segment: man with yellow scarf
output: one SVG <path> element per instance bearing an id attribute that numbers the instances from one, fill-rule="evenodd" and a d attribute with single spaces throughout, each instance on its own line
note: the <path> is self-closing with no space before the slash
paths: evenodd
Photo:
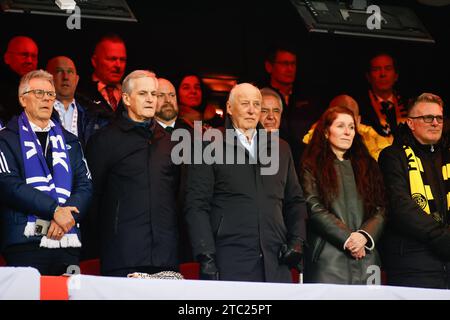
<path id="1" fill-rule="evenodd" d="M 425 93 L 413 100 L 408 109 L 407 124 L 399 127 L 398 135 L 391 146 L 382 151 L 379 158 L 379 163 L 384 176 L 388 201 L 388 208 L 386 232 L 383 240 L 382 259 L 387 275 L 387 281 L 389 285 L 448 289 L 450 282 L 450 229 L 449 225 L 450 185 L 450 158 L 449 145 L 442 140 L 443 124 L 443 102 L 441 98 L 431 93 Z"/>

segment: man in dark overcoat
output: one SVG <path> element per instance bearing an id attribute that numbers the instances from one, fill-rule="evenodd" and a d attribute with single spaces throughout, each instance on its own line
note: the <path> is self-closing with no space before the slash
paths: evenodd
<path id="1" fill-rule="evenodd" d="M 261 126 L 257 127 L 261 110 L 261 94 L 257 87 L 244 82 L 232 88 L 227 105 L 228 117 L 224 132 L 220 135 L 216 135 L 214 141 L 216 152 L 211 152 L 214 162 L 206 158 L 212 144 L 204 149 L 202 163 L 189 165 L 186 192 L 185 211 L 194 255 L 200 263 L 200 279 L 243 281 L 292 282 L 290 268 L 294 267 L 299 268 L 302 254 L 302 244 L 305 237 L 305 224 L 306 210 L 302 192 L 296 174 L 290 149 L 287 143 L 275 136 L 269 138 Z"/>
<path id="2" fill-rule="evenodd" d="M 87 151 L 88 162 L 92 173 L 94 185 L 94 210 L 98 215 L 96 224 L 100 239 L 100 249 L 101 271 L 102 275 L 123 276 L 135 272 L 155 273 L 166 270 L 176 270 L 178 266 L 176 208 L 176 195 L 178 188 L 178 168 L 171 160 L 172 143 L 169 134 L 153 120 L 156 108 L 158 82 L 153 73 L 146 71 L 138 70 L 129 74 L 122 83 L 122 99 L 126 109 L 115 121 L 92 137 L 88 144 Z"/>

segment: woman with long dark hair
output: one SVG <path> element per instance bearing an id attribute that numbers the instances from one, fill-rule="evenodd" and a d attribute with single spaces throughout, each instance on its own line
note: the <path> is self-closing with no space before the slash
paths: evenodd
<path id="1" fill-rule="evenodd" d="M 385 203 L 382 176 L 376 162 L 370 155 L 356 130 L 355 119 L 352 111 L 343 107 L 332 107 L 325 112 L 319 121 L 309 144 L 303 155 L 300 178 L 308 206 L 308 248 L 306 258 L 305 281 L 310 282 L 345 284 L 366 284 L 368 277 L 380 270 L 369 266 L 380 266 L 380 261 L 375 245 L 381 234 L 384 221 Z"/>
<path id="2" fill-rule="evenodd" d="M 203 113 L 206 107 L 207 99 L 207 90 L 200 76 L 192 72 L 188 72 L 179 77 L 175 83 L 177 94 L 179 110 L 179 118 L 193 128 L 194 121 L 203 121 Z"/>

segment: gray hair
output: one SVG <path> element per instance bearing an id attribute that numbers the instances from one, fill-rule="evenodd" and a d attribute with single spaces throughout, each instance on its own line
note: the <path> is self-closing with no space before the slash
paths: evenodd
<path id="1" fill-rule="evenodd" d="M 49 81 L 52 85 L 54 88 L 54 82 L 52 74 L 48 73 L 48 72 L 41 69 L 38 70 L 30 71 L 21 78 L 18 90 L 18 95 L 20 96 L 24 94 L 25 92 L 29 90 L 29 82 L 33 79 L 40 79 Z"/>
<path id="2" fill-rule="evenodd" d="M 409 116 L 414 107 L 419 103 L 425 102 L 426 103 L 434 103 L 438 104 L 442 109 L 444 106 L 443 100 L 437 95 L 430 93 L 423 93 L 411 101 L 408 107 L 408 116 Z"/>
<path id="3" fill-rule="evenodd" d="M 265 88 L 260 89 L 260 91 L 263 99 L 266 96 L 270 96 L 275 98 L 279 104 L 279 105 L 282 109 L 283 106 L 283 103 L 281 98 L 279 94 L 274 90 L 268 87 L 263 87 Z"/>
<path id="4" fill-rule="evenodd" d="M 122 92 L 128 94 L 132 93 L 133 83 L 132 79 L 133 80 L 146 77 L 152 78 L 156 81 L 156 86 L 158 86 L 158 81 L 154 72 L 147 70 L 135 70 L 126 76 L 122 83 Z"/>
<path id="5" fill-rule="evenodd" d="M 250 83 L 239 83 L 241 84 L 236 84 L 231 90 L 229 94 L 228 103 L 231 105 L 233 105 L 235 98 L 236 95 L 242 87 L 249 86 L 250 86 L 254 88 L 259 91 L 259 89 L 255 86 Z"/>

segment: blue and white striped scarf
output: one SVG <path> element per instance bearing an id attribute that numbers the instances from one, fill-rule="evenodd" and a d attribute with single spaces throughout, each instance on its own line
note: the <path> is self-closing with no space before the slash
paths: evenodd
<path id="1" fill-rule="evenodd" d="M 61 125 L 50 120 L 50 130 L 48 133 L 48 150 L 52 155 L 52 160 L 53 174 L 49 171 L 42 146 L 32 128 L 24 111 L 18 118 L 20 144 L 24 163 L 26 183 L 39 190 L 49 195 L 54 199 L 57 200 L 59 205 L 63 206 L 71 194 L 72 182 L 72 176 L 69 155 L 67 151 L 64 137 L 62 131 Z M 76 225 L 70 231 L 63 236 L 61 240 L 52 240 L 44 235 L 41 240 L 40 246 L 50 248 L 81 247 L 81 243 L 78 238 L 76 231 Z M 27 224 L 24 231 L 24 235 L 28 237 L 35 236 L 35 223 L 37 218 L 34 214 L 29 214 Z"/>

